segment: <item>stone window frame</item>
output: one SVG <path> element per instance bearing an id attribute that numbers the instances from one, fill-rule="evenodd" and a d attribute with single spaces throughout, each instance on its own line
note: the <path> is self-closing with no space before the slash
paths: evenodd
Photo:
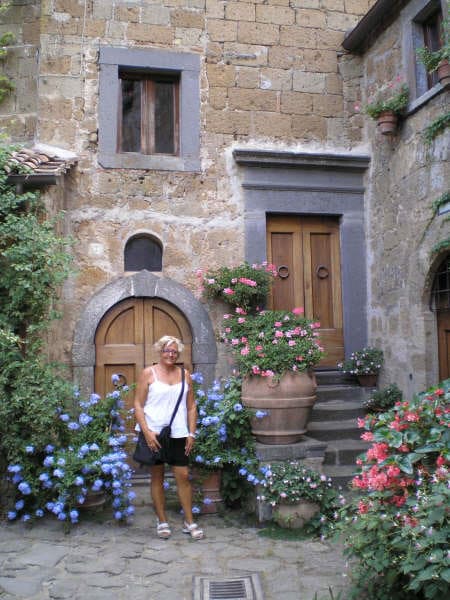
<path id="1" fill-rule="evenodd" d="M 410 102 L 408 108 L 408 112 L 413 112 L 432 98 L 443 91 L 443 87 L 439 82 L 429 89 L 427 89 L 426 82 L 427 77 L 425 67 L 421 64 L 416 55 L 416 48 L 423 46 L 422 37 L 422 31 L 421 22 L 440 4 L 443 16 L 447 14 L 447 0 L 413 0 L 402 10 L 401 17 L 402 39 L 401 38 L 403 63 L 405 66 L 406 78 L 410 91 Z"/>
<path id="2" fill-rule="evenodd" d="M 111 47 L 100 47 L 99 63 L 100 67 L 99 86 L 99 163 L 106 168 L 121 168 L 178 171 L 200 171 L 200 58 L 199 54 L 174 52 L 156 49 L 134 49 Z M 137 153 L 121 153 L 117 151 L 119 102 L 119 67 L 131 67 L 172 72 L 180 76 L 180 127 L 179 154 L 175 156 L 158 154 L 148 155 Z"/>

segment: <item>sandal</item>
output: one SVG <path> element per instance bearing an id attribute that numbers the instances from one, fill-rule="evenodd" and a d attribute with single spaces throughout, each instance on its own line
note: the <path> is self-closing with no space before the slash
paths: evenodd
<path id="1" fill-rule="evenodd" d="M 171 530 L 167 522 L 163 522 L 161 523 L 157 522 L 157 536 L 162 539 L 168 539 L 171 535 Z"/>
<path id="2" fill-rule="evenodd" d="M 187 524 L 189 523 L 184 522 L 183 530 L 182 528 L 183 533 L 190 534 L 190 536 L 194 539 L 198 540 L 203 538 L 204 534 L 203 535 L 203 530 L 195 523 Z"/>

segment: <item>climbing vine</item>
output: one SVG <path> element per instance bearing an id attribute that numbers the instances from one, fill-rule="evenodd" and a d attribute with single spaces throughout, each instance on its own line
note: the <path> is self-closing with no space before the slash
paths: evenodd
<path id="1" fill-rule="evenodd" d="M 12 32 L 4 32 L 0 37 L 0 61 L 4 61 L 6 59 L 8 52 L 7 46 L 9 46 L 16 40 Z M 11 91 L 15 89 L 14 84 L 8 76 L 0 73 L 0 104 Z M 0 5 L 0 16 L 8 10 L 11 4 L 10 2 L 5 2 Z"/>
<path id="2" fill-rule="evenodd" d="M 430 123 L 424 130 L 423 134 L 424 140 L 427 145 L 430 145 L 436 137 L 444 132 L 450 125 L 450 111 L 439 116 Z"/>

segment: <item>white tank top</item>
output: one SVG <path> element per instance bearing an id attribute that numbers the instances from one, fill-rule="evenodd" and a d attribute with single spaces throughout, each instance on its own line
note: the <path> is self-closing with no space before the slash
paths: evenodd
<path id="1" fill-rule="evenodd" d="M 148 394 L 144 406 L 144 412 L 147 424 L 150 430 L 159 433 L 164 426 L 168 425 L 181 390 L 181 382 L 171 385 L 158 380 L 156 371 L 152 366 L 153 381 L 148 388 Z M 183 395 L 179 405 L 171 427 L 171 437 L 176 438 L 186 437 L 189 432 L 187 425 L 187 411 L 186 400 L 189 387 L 185 380 Z"/>

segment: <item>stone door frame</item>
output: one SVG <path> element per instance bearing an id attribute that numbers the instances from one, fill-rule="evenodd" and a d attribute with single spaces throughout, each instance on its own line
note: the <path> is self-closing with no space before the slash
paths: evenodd
<path id="1" fill-rule="evenodd" d="M 108 310 L 121 301 L 131 297 L 140 297 L 159 298 L 174 305 L 184 314 L 191 328 L 192 334 L 192 361 L 195 369 L 201 371 L 207 383 L 213 381 L 217 359 L 217 347 L 213 328 L 208 314 L 204 307 L 190 291 L 180 284 L 170 279 L 157 276 L 150 272 L 144 270 L 129 276 L 119 278 L 110 283 L 94 294 L 85 307 L 76 325 L 72 350 L 72 362 L 74 381 L 79 387 L 82 394 L 87 395 L 94 391 L 95 343 L 95 333 L 99 323 Z"/>
<path id="2" fill-rule="evenodd" d="M 245 205 L 244 218 L 246 248 L 245 257 L 249 263 L 260 262 L 267 256 L 266 239 L 266 214 L 301 215 L 324 215 L 340 217 L 340 241 L 344 345 L 346 356 L 366 345 L 368 337 L 367 306 L 367 273 L 366 256 L 364 178 L 370 162 L 370 157 L 365 155 L 312 153 L 242 149 L 235 148 L 232 155 L 239 168 L 238 175 L 243 191 Z"/>

